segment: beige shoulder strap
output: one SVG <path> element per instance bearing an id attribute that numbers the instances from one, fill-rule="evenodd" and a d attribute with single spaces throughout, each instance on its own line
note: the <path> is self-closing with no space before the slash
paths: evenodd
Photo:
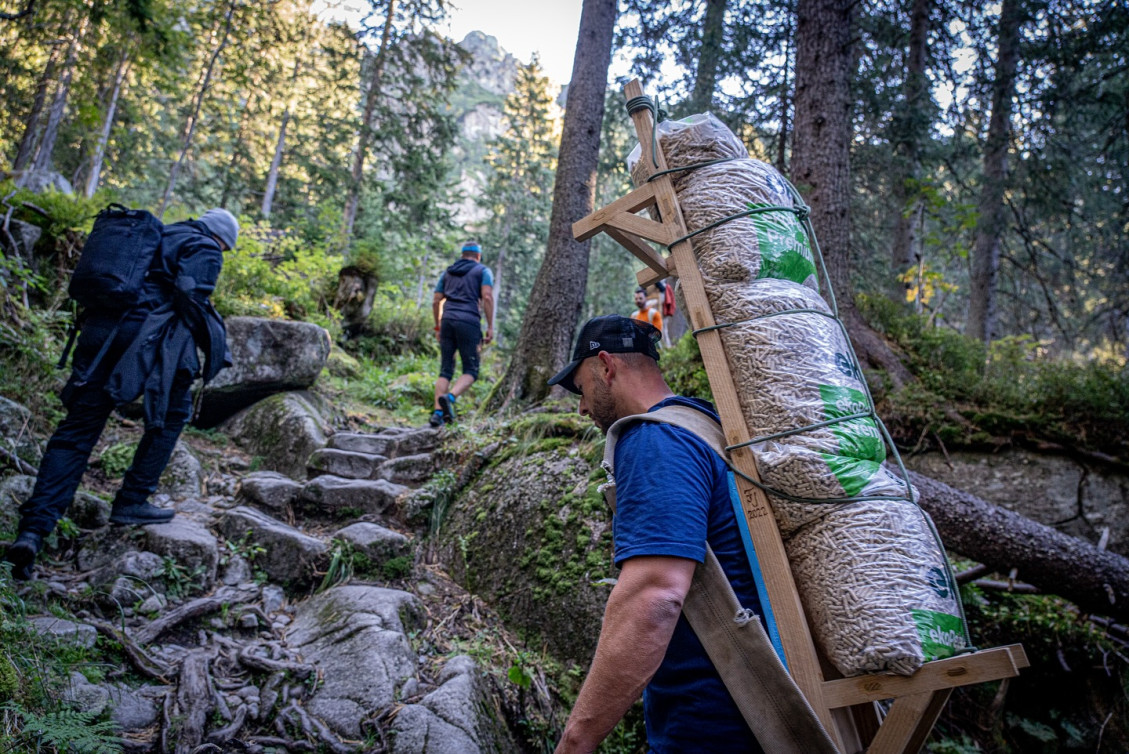
<path id="1" fill-rule="evenodd" d="M 683 605 L 683 613 L 701 642 L 746 722 L 763 749 L 778 754 L 838 754 L 838 750 L 776 653 L 760 620 L 751 619 L 751 613 L 741 605 L 709 544 L 704 562 L 695 571 L 692 583 Z M 723 432 L 719 424 L 703 412 L 688 406 L 668 406 L 653 412 L 623 417 L 608 429 L 602 466 L 608 474 L 608 482 L 602 489 L 614 513 L 615 507 L 614 454 L 620 434 L 631 424 L 641 421 L 665 423 L 681 427 L 694 433 L 729 463 Z"/>

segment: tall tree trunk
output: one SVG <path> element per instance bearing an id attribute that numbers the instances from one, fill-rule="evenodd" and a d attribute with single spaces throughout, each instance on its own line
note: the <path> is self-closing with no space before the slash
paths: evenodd
<path id="1" fill-rule="evenodd" d="M 218 44 L 210 57 L 192 105 L 191 111 L 182 129 L 181 138 L 181 149 L 177 159 L 170 168 L 169 178 L 157 212 L 158 218 L 162 218 L 172 198 L 178 174 L 191 147 L 202 104 L 208 92 L 217 61 L 228 43 L 238 0 L 231 0 L 224 17 L 222 30 Z"/>
<path id="2" fill-rule="evenodd" d="M 790 67 L 790 58 L 791 38 L 785 43 L 785 50 L 783 68 L 783 79 L 780 91 L 780 128 L 777 140 L 777 150 L 775 166 L 782 174 L 788 174 L 787 161 L 787 143 L 790 125 L 789 120 L 791 104 L 788 95 L 790 89 L 788 82 Z"/>
<path id="3" fill-rule="evenodd" d="M 116 108 L 125 77 L 129 68 L 129 46 L 124 46 L 117 68 L 112 89 L 103 119 L 103 123 L 95 149 L 89 174 L 86 184 L 84 194 L 87 198 L 92 197 L 96 191 L 99 183 L 101 171 L 116 112 Z"/>
<path id="4" fill-rule="evenodd" d="M 277 185 L 280 168 L 285 148 L 286 131 L 291 118 L 294 104 L 295 90 L 301 68 L 301 57 L 295 59 L 294 68 L 291 80 L 291 97 L 282 116 L 274 153 L 268 173 L 261 208 L 261 214 L 264 219 L 268 219 L 272 209 L 273 200 Z"/>
<path id="5" fill-rule="evenodd" d="M 852 0 L 800 0 L 797 6 L 795 115 L 791 164 L 793 181 L 811 206 L 811 222 L 817 234 L 840 312 L 861 362 L 884 369 L 897 387 L 913 380 L 912 375 L 882 339 L 864 321 L 854 303 L 851 279 L 850 250 L 850 98 L 849 85 L 852 62 L 850 45 Z"/>
<path id="6" fill-rule="evenodd" d="M 39 133 L 39 122 L 42 115 L 48 90 L 55 77 L 55 72 L 61 47 L 53 44 L 35 92 L 32 108 L 25 122 L 25 128 L 12 165 L 13 171 L 21 171 L 25 169 L 33 157 Z"/>
<path id="7" fill-rule="evenodd" d="M 546 253 L 535 282 L 512 359 L 489 404 L 496 409 L 513 401 L 530 402 L 544 399 L 549 393 L 548 379 L 566 363 L 585 297 L 589 257 L 589 243 L 574 240 L 571 225 L 594 210 L 597 167 L 611 49 L 617 10 L 616 0 L 584 0 L 571 80 L 568 89 Z"/>
<path id="8" fill-rule="evenodd" d="M 716 86 L 724 39 L 724 23 L 728 0 L 707 0 L 697 67 L 691 99 L 689 103 L 689 112 L 694 113 L 706 112 L 711 109 Z"/>
<path id="9" fill-rule="evenodd" d="M 983 182 L 978 203 L 979 214 L 973 247 L 969 306 L 965 333 L 987 344 L 996 337 L 996 299 L 1001 237 L 1004 226 L 1004 193 L 1007 174 L 1007 157 L 1011 128 L 1010 120 L 1017 67 L 1021 28 L 1024 18 L 1020 0 L 1002 0 L 998 36 L 998 55 L 995 68 L 989 129 L 983 155 Z"/>
<path id="10" fill-rule="evenodd" d="M 62 75 L 56 88 L 42 137 L 39 142 L 31 167 L 33 171 L 48 170 L 52 167 L 52 157 L 59 126 L 64 115 L 78 55 L 89 23 L 89 16 L 84 14 L 68 47 L 66 58 L 64 62 Z"/>
<path id="11" fill-rule="evenodd" d="M 241 113 L 232 148 L 232 153 L 227 170 L 225 172 L 220 202 L 220 206 L 226 207 L 234 189 L 234 179 L 242 154 L 241 149 L 246 127 L 248 116 L 251 111 L 252 98 L 247 98 Z"/>
<path id="12" fill-rule="evenodd" d="M 396 0 L 389 0 L 387 15 L 382 33 L 380 48 L 373 63 L 373 69 L 368 90 L 366 94 L 365 108 L 360 129 L 352 167 L 349 194 L 344 211 L 345 234 L 346 238 L 351 238 L 358 210 L 363 179 L 365 157 L 372 132 L 375 107 L 380 95 L 385 62 L 393 24 Z"/>
<path id="13" fill-rule="evenodd" d="M 922 146 L 928 137 L 929 83 L 926 75 L 929 23 L 932 0 L 914 0 L 912 9 L 903 104 L 896 115 L 893 129 L 898 168 L 893 181 L 894 207 L 897 213 L 891 255 L 891 297 L 898 302 L 904 302 L 908 284 L 900 280 L 905 272 L 918 266 L 923 255 L 920 231 L 924 207 L 919 191 L 911 190 L 911 184 L 919 178 Z"/>

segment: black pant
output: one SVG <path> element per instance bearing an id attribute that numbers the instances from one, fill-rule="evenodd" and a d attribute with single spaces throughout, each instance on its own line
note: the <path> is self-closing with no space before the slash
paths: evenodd
<path id="1" fill-rule="evenodd" d="M 58 426 L 48 443 L 31 497 L 20 508 L 19 532 L 28 531 L 44 536 L 50 534 L 71 503 L 85 471 L 89 457 L 115 405 L 103 389 L 113 367 L 136 332 L 136 327 L 126 326 L 119 329 L 111 347 L 94 368 L 84 384 L 76 385 L 73 378 L 67 390 L 67 415 Z M 191 416 L 191 377 L 186 374 L 177 377 L 171 390 L 168 410 L 163 428 L 147 427 L 115 499 L 126 504 L 145 502 L 155 490 L 183 428 Z M 84 331 L 76 349 L 73 364 L 76 375 L 87 372 L 105 338 L 114 335 L 103 323 L 95 323 Z"/>

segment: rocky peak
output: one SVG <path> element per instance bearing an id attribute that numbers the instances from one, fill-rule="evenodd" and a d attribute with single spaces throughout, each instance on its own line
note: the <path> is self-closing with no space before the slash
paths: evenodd
<path id="1" fill-rule="evenodd" d="M 471 55 L 471 59 L 464 72 L 470 79 L 494 95 L 506 96 L 514 91 L 516 73 L 520 63 L 518 59 L 501 47 L 496 37 L 477 31 L 471 31 L 458 45 Z"/>

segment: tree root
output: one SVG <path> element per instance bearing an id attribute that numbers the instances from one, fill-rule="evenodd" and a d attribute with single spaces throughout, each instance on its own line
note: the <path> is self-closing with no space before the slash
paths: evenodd
<path id="1" fill-rule="evenodd" d="M 209 675 L 209 665 L 215 654 L 215 649 L 197 649 L 190 652 L 184 659 L 181 669 L 176 697 L 177 706 L 179 710 L 180 724 L 177 734 L 176 754 L 192 754 L 193 750 L 203 742 L 208 719 L 213 709 L 213 697 Z"/>
<path id="2" fill-rule="evenodd" d="M 167 683 L 169 682 L 167 677 L 173 669 L 166 664 L 152 657 L 148 654 L 122 631 L 108 623 L 93 619 L 87 619 L 86 622 L 94 627 L 97 631 L 120 644 L 136 670 L 143 675 Z"/>
<path id="3" fill-rule="evenodd" d="M 238 708 L 230 724 L 207 735 L 207 741 L 213 744 L 222 743 L 235 737 L 244 724 L 248 713 L 248 707 L 245 705 Z"/>
<path id="4" fill-rule="evenodd" d="M 240 652 L 239 659 L 242 664 L 249 668 L 269 672 L 276 672 L 280 671 L 292 673 L 296 677 L 301 680 L 308 678 L 315 670 L 314 666 L 304 663 L 266 658 L 254 654 L 255 645 L 249 645 Z"/>
<path id="5" fill-rule="evenodd" d="M 143 645 L 151 643 L 163 633 L 185 621 L 219 610 L 225 605 L 238 604 L 250 601 L 258 596 L 257 592 L 247 592 L 225 587 L 210 596 L 193 600 L 159 617 L 137 632 L 136 639 L 138 643 Z"/>

